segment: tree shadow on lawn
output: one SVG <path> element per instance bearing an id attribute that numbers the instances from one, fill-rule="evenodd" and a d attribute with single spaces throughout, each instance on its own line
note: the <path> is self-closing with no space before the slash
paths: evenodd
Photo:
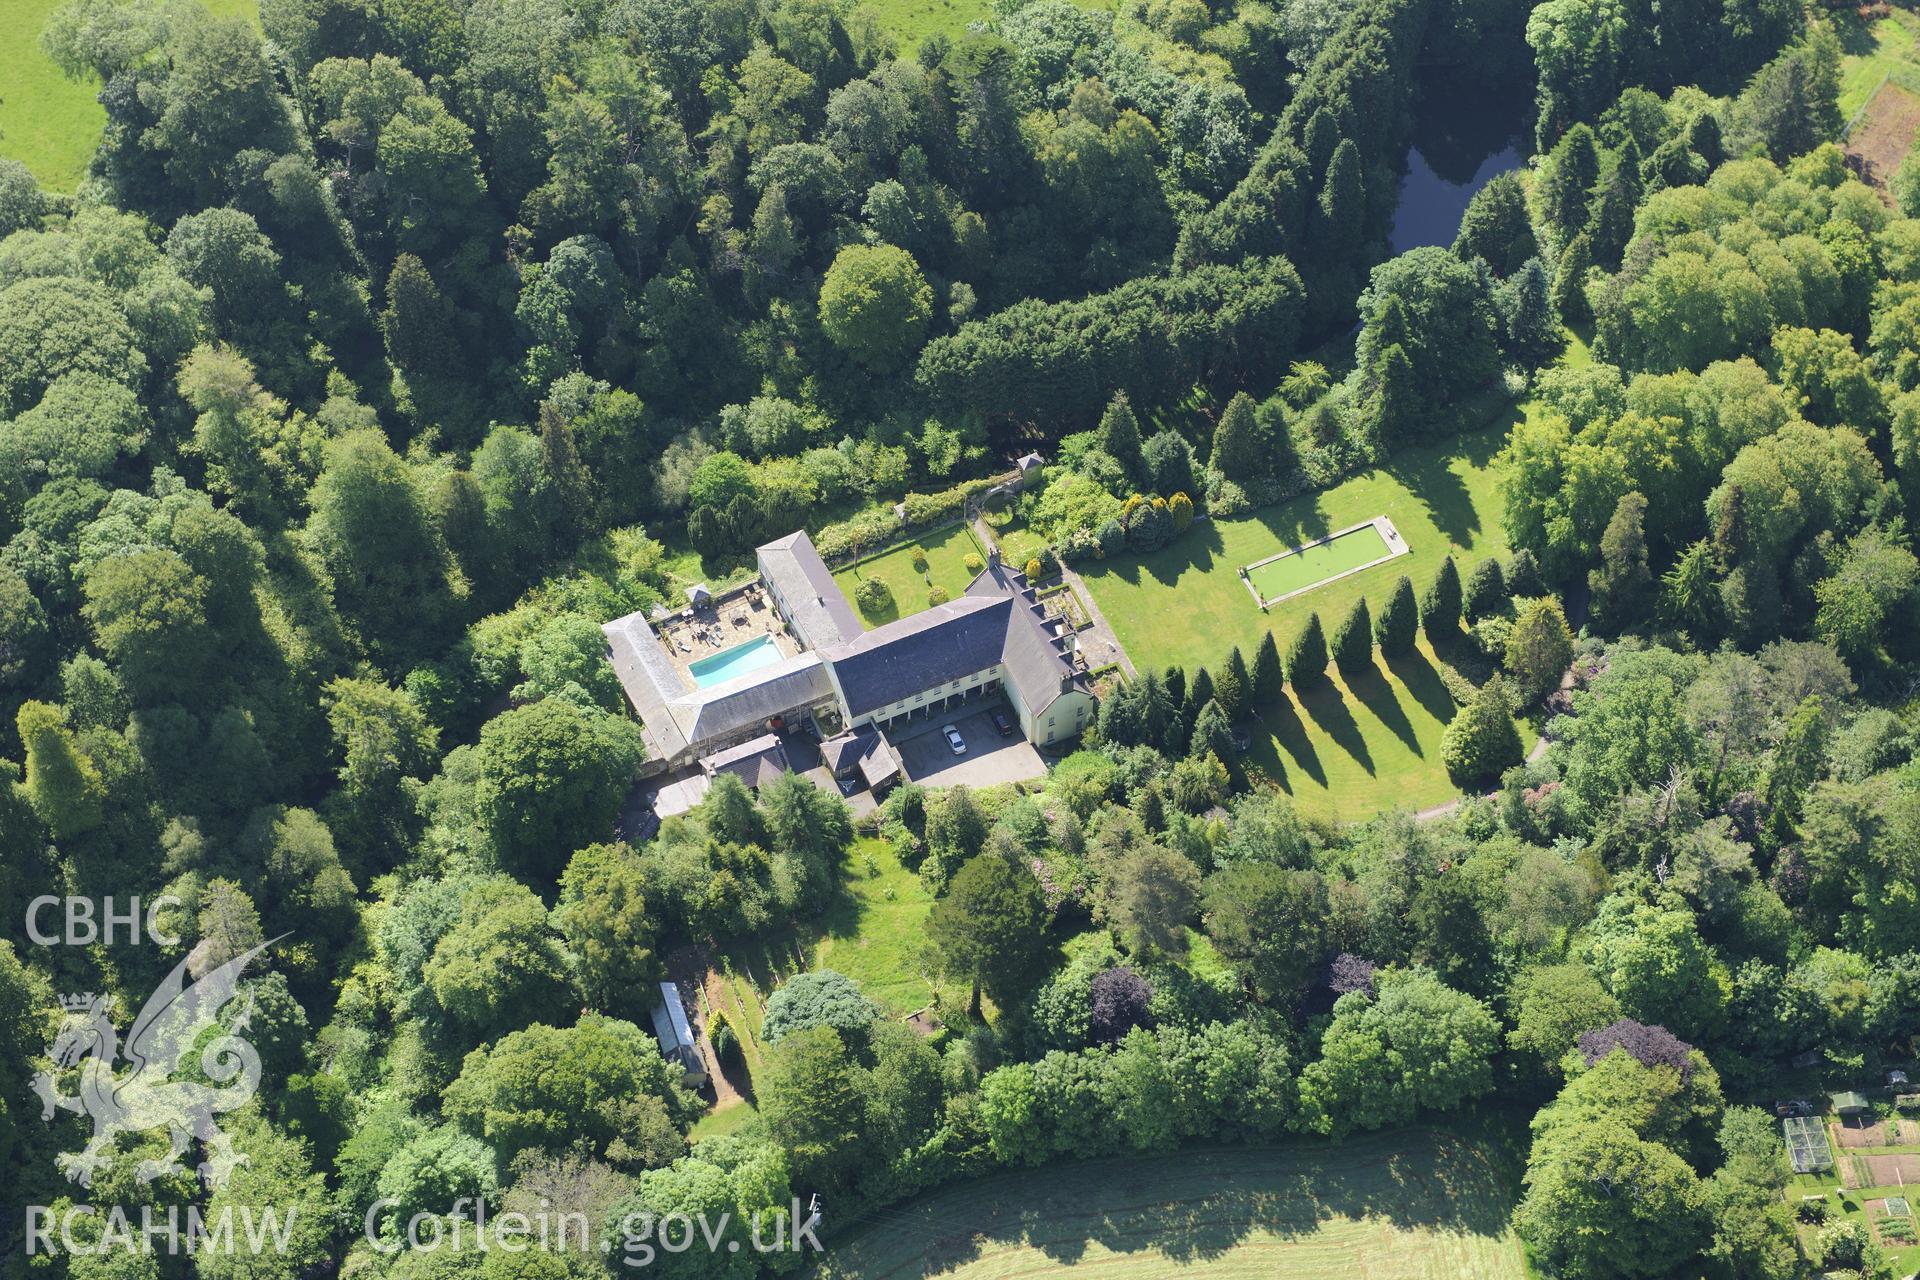
<path id="1" fill-rule="evenodd" d="M 1455 544 L 1470 545 L 1483 526 L 1465 481 L 1450 468 L 1455 460 L 1464 460 L 1477 469 L 1486 467 L 1504 445 L 1506 437 L 1523 416 L 1517 405 L 1508 403 L 1497 421 L 1459 437 L 1451 446 L 1437 445 L 1410 451 L 1385 463 L 1384 472 L 1405 487 L 1426 510 L 1435 527 Z"/>
<path id="2" fill-rule="evenodd" d="M 1365 671 L 1345 678 L 1349 691 L 1416 756 L 1424 758 L 1424 749 L 1413 726 L 1399 702 L 1392 685 L 1374 664 L 1370 664 Z"/>
<path id="3" fill-rule="evenodd" d="M 1363 734 L 1345 701 L 1345 696 L 1339 685 L 1323 680 L 1307 689 L 1294 691 L 1307 715 L 1363 768 L 1369 776 L 1377 776 L 1376 768 Z"/>
<path id="4" fill-rule="evenodd" d="M 1391 657 L 1386 660 L 1388 667 L 1408 690 L 1426 713 L 1442 724 L 1450 723 L 1457 707 L 1448 688 L 1424 652 L 1416 649 L 1407 655 Z"/>
<path id="5" fill-rule="evenodd" d="M 1163 1156 L 1104 1159 L 1003 1175 L 884 1214 L 871 1260 L 861 1260 L 863 1239 L 830 1253 L 823 1276 L 935 1276 L 980 1258 L 989 1244 L 1032 1247 L 1059 1266 L 1074 1265 L 1096 1244 L 1121 1257 L 1153 1251 L 1181 1264 L 1219 1258 L 1260 1232 L 1284 1241 L 1308 1238 L 1330 1222 L 1378 1219 L 1397 1229 L 1458 1233 L 1497 1239 L 1505 1236 L 1514 1191 L 1493 1153 L 1483 1144 L 1444 1130 L 1413 1130 L 1340 1144 L 1305 1143 L 1280 1153 L 1254 1148 L 1188 1150 Z M 914 1255 L 901 1258 L 885 1237 L 913 1236 Z"/>
<path id="6" fill-rule="evenodd" d="M 1215 570 L 1217 558 L 1224 552 L 1224 542 L 1216 522 L 1208 521 L 1192 527 L 1166 547 L 1143 555 L 1130 555 L 1105 566 L 1095 566 L 1095 577 L 1105 572 L 1133 586 L 1140 586 L 1144 577 L 1150 577 L 1162 586 L 1173 587 L 1189 568 L 1208 575 Z"/>
<path id="7" fill-rule="evenodd" d="M 1332 532 L 1333 526 L 1321 503 L 1322 491 L 1292 499 L 1262 510 L 1252 517 L 1278 542 L 1280 550 L 1291 549 L 1316 540 Z"/>
<path id="8" fill-rule="evenodd" d="M 1228 562 L 1219 522 L 1209 520 L 1196 525 L 1165 548 L 1142 555 L 1133 554 L 1080 569 L 1084 577 L 1095 579 L 1110 576 L 1137 588 L 1147 576 L 1163 586 L 1173 587 L 1189 569 L 1204 574 L 1235 571 L 1243 565 Z M 1256 560 L 1315 540 L 1331 532 L 1333 526 L 1321 505 L 1321 492 L 1296 497 L 1243 518 L 1257 523 L 1277 541 L 1277 546 L 1249 557 Z"/>
<path id="9" fill-rule="evenodd" d="M 1293 788 L 1286 761 L 1289 756 L 1321 789 L 1327 786 L 1326 772 L 1290 697 L 1283 696 L 1275 703 L 1258 710 L 1265 733 L 1258 735 L 1252 755 L 1255 766 L 1266 769 L 1278 785 L 1292 794 Z"/>

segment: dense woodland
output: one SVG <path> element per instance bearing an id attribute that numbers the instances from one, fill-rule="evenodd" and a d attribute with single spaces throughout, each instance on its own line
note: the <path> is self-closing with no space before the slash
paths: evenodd
<path id="1" fill-rule="evenodd" d="M 818 1192 L 842 1229 L 919 1191 L 1004 1167 L 1210 1141 L 1314 1139 L 1451 1117 L 1513 1131 L 1527 1159 L 1514 1224 L 1544 1273 L 1565 1278 L 1891 1276 L 1871 1241 L 1795 1234 L 1771 1099 L 1792 1056 L 1811 1049 L 1836 1077 L 1912 1060 L 1920 1030 L 1920 573 L 1908 527 L 1920 490 L 1920 173 L 1893 206 L 1842 162 L 1834 37 L 1787 0 L 1142 0 L 1117 17 L 1055 0 L 1003 0 L 985 27 L 903 52 L 871 11 L 832 0 L 262 0 L 260 29 L 179 3 L 68 0 L 43 37 L 61 67 L 97 82 L 109 124 L 84 188 L 55 196 L 0 161 L 0 851 L 0 1204 L 300 1205 L 291 1248 L 262 1255 L 26 1257 L 9 1214 L 4 1267 L 75 1280 L 590 1279 L 610 1267 L 601 1251 L 382 1253 L 360 1231 L 377 1200 L 384 1230 L 476 1195 L 500 1211 L 560 1200 L 609 1225 L 631 1212 L 777 1209 Z M 612 838 L 643 749 L 597 624 L 672 599 L 676 558 L 728 566 L 763 538 L 808 526 L 830 552 L 871 544 L 899 501 L 935 517 L 1031 447 L 1050 464 L 1018 512 L 1061 559 L 1121 555 L 1452 436 L 1523 393 L 1536 403 L 1505 446 L 1508 558 L 1395 590 L 1297 642 L 1119 686 L 1084 743 L 1035 790 L 900 789 L 858 830 L 842 801 L 792 776 L 752 794 L 730 781 L 641 844 Z M 196 976 L 272 937 L 271 965 L 248 980 L 262 1095 L 226 1121 L 248 1163 L 211 1197 L 191 1171 L 138 1180 L 163 1135 L 128 1144 L 82 1192 L 55 1165 L 84 1122 L 43 1123 L 28 1084 L 61 1021 L 55 992 L 106 992 L 124 1023 L 183 955 Z M 821 915 L 860 871 L 859 839 L 883 839 L 934 894 L 925 964 L 964 991 L 936 1044 L 830 971 L 792 979 L 768 1003 L 752 1125 L 687 1145 L 705 1104 L 678 1085 L 646 1029 L 647 991 L 676 950 L 749 943 Z M 1237 758 L 1234 725 L 1278 693 L 1420 640 L 1459 658 L 1446 762 L 1473 797 L 1450 816 L 1311 823 Z M 1470 79 L 1532 86 L 1531 166 L 1480 191 L 1452 248 L 1385 249 L 1412 121 Z M 36 894 L 173 896 L 170 946 L 33 947 L 19 925 Z M 746 1277 L 795 1260 L 699 1250 L 654 1261 L 663 1274 Z M 1528 763 L 1514 711 L 1545 728 L 1546 753 Z M 1569 330 L 1591 338 L 1591 361 L 1561 360 Z"/>

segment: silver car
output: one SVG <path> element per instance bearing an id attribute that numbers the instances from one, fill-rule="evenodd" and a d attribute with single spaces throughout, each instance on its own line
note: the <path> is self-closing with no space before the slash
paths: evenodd
<path id="1" fill-rule="evenodd" d="M 967 750 L 967 745 L 954 724 L 944 725 L 942 731 L 954 756 L 964 755 Z"/>

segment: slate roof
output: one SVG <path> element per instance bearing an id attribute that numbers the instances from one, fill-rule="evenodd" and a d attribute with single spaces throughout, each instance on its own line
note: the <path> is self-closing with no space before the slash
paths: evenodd
<path id="1" fill-rule="evenodd" d="M 712 755 L 701 760 L 702 769 L 711 776 L 724 772 L 733 774 L 750 788 L 758 788 L 791 771 L 789 759 L 778 735 L 768 733 Z"/>
<path id="2" fill-rule="evenodd" d="M 1073 665 L 1061 624 L 1045 619 L 1025 578 L 994 558 L 960 598 L 888 624 L 823 652 L 851 714 L 855 717 L 1004 663 L 1009 682 L 1031 712 L 1038 713 L 1069 689 L 1085 686 Z"/>
<path id="3" fill-rule="evenodd" d="M 878 736 L 869 728 L 864 727 L 824 740 L 820 746 L 823 763 L 830 773 L 838 775 L 855 764 Z"/>
<path id="4" fill-rule="evenodd" d="M 756 548 L 756 555 L 763 579 L 774 589 L 786 606 L 791 623 L 806 647 L 818 649 L 859 636 L 864 628 L 804 529 Z"/>
<path id="5" fill-rule="evenodd" d="M 669 704 L 669 709 L 687 741 L 696 745 L 829 699 L 833 688 L 818 654 L 809 652 L 796 655 L 772 666 L 750 672 L 724 683 L 710 686 Z"/>
<path id="6" fill-rule="evenodd" d="M 854 718 L 993 667 L 1000 662 L 1012 609 L 1012 599 L 967 595 L 895 621 L 824 651 L 849 713 Z"/>
<path id="7" fill-rule="evenodd" d="M 1034 591 L 1023 575 L 1011 569 L 996 555 L 966 589 L 967 596 L 1006 597 L 1013 602 L 1002 654 L 1009 680 L 1028 709 L 1036 715 L 1069 689 L 1086 687 L 1073 663 L 1062 623 L 1044 617 Z"/>
<path id="8" fill-rule="evenodd" d="M 863 727 L 827 740 L 821 744 L 822 759 L 829 772 L 837 776 L 856 768 L 869 789 L 875 788 L 897 775 L 900 770 L 898 759 L 883 737 L 869 727 Z"/>
<path id="9" fill-rule="evenodd" d="M 693 685 L 679 670 L 642 612 L 635 612 L 602 625 L 607 639 L 612 663 L 622 685 L 641 718 L 652 754 L 657 758 L 669 758 L 686 749 L 688 738 L 669 708 L 669 701 L 690 695 Z"/>

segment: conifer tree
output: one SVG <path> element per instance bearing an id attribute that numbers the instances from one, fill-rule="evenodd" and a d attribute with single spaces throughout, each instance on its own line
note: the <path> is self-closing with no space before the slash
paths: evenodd
<path id="1" fill-rule="evenodd" d="M 1264 473 L 1260 435 L 1254 412 L 1254 401 L 1244 392 L 1238 392 L 1230 401 L 1215 428 L 1210 466 L 1228 479 L 1243 483 Z"/>
<path id="2" fill-rule="evenodd" d="M 1468 575 L 1463 592 L 1463 614 L 1470 621 L 1476 621 L 1499 610 L 1506 600 L 1507 591 L 1501 565 L 1496 557 L 1488 557 L 1475 565 Z"/>
<path id="3" fill-rule="evenodd" d="M 1592 238 L 1594 258 L 1597 264 L 1611 271 L 1619 268 L 1627 244 L 1633 233 L 1634 217 L 1642 195 L 1639 171 L 1641 158 L 1637 147 L 1630 138 L 1619 154 L 1613 168 L 1602 181 L 1594 196 L 1588 231 Z"/>
<path id="4" fill-rule="evenodd" d="M 1452 557 L 1447 555 L 1422 599 L 1420 612 L 1422 626 L 1430 641 L 1438 645 L 1457 636 L 1461 617 L 1462 589 L 1457 567 Z"/>
<path id="5" fill-rule="evenodd" d="M 1278 701 L 1283 692 L 1284 675 L 1276 643 L 1272 631 L 1263 633 L 1252 668 L 1252 694 L 1255 705 L 1270 705 Z"/>
<path id="6" fill-rule="evenodd" d="M 1605 624 L 1617 629 L 1631 625 L 1642 617 L 1653 581 L 1644 533 L 1646 498 L 1636 491 L 1621 496 L 1600 541 L 1601 565 L 1589 572 L 1588 579 L 1596 613 Z"/>
<path id="7" fill-rule="evenodd" d="M 1313 684 L 1324 680 L 1328 657 L 1326 641 L 1319 617 L 1317 612 L 1310 614 L 1305 626 L 1290 644 L 1287 656 L 1286 671 L 1288 682 L 1297 687 Z"/>
<path id="8" fill-rule="evenodd" d="M 1200 711 L 1206 703 L 1215 699 L 1215 686 L 1209 671 L 1203 667 L 1197 669 L 1188 684 L 1185 697 L 1182 704 L 1182 723 L 1183 747 L 1190 736 Z"/>
<path id="9" fill-rule="evenodd" d="M 1406 655 L 1413 650 L 1418 627 L 1418 616 L 1414 590 L 1410 579 L 1403 574 L 1395 584 L 1375 621 L 1376 640 L 1383 654 L 1389 658 Z"/>
<path id="10" fill-rule="evenodd" d="M 1215 681 L 1214 696 L 1230 719 L 1236 721 L 1242 718 L 1250 705 L 1253 694 L 1252 679 L 1240 649 L 1236 646 L 1230 652 L 1220 675 Z"/>
<path id="11" fill-rule="evenodd" d="M 1116 394 L 1104 412 L 1099 427 L 1099 436 L 1102 449 L 1117 460 L 1125 469 L 1130 479 L 1137 485 L 1146 485 L 1148 470 L 1144 456 L 1142 438 L 1137 418 L 1124 391 Z"/>
<path id="12" fill-rule="evenodd" d="M 1442 735 L 1441 758 L 1451 777 L 1463 787 L 1495 781 L 1505 769 L 1522 762 L 1522 745 L 1512 718 L 1513 706 L 1503 678 L 1496 676 L 1485 684 L 1471 701 L 1457 714 Z"/>
<path id="13" fill-rule="evenodd" d="M 1585 295 L 1586 274 L 1594 264 L 1592 238 L 1584 231 L 1573 237 L 1558 259 L 1550 296 L 1554 312 L 1565 323 L 1583 323 L 1592 316 Z"/>
<path id="14" fill-rule="evenodd" d="M 1586 228 L 1589 216 L 1590 192 L 1600 178 L 1599 154 L 1593 131 L 1588 124 L 1574 124 L 1552 149 L 1538 189 L 1543 220 L 1559 244 L 1565 245 Z"/>
<path id="15" fill-rule="evenodd" d="M 1538 258 L 1530 258 L 1511 278 L 1498 285 L 1495 298 L 1501 329 L 1501 348 L 1506 360 L 1527 369 L 1536 369 L 1549 362 L 1557 353 L 1562 343 L 1552 297 L 1552 287 L 1544 267 Z"/>
<path id="16" fill-rule="evenodd" d="M 1366 601 L 1364 597 L 1358 599 L 1336 628 L 1333 639 L 1333 656 L 1335 664 L 1343 676 L 1351 677 L 1362 673 L 1371 667 L 1373 641 L 1371 615 Z"/>
<path id="17" fill-rule="evenodd" d="M 1359 150 L 1351 138 L 1343 138 L 1335 148 L 1325 172 L 1326 177 L 1315 208 L 1315 238 L 1319 251 L 1337 259 L 1344 259 L 1358 242 L 1364 223 L 1365 194 Z"/>

